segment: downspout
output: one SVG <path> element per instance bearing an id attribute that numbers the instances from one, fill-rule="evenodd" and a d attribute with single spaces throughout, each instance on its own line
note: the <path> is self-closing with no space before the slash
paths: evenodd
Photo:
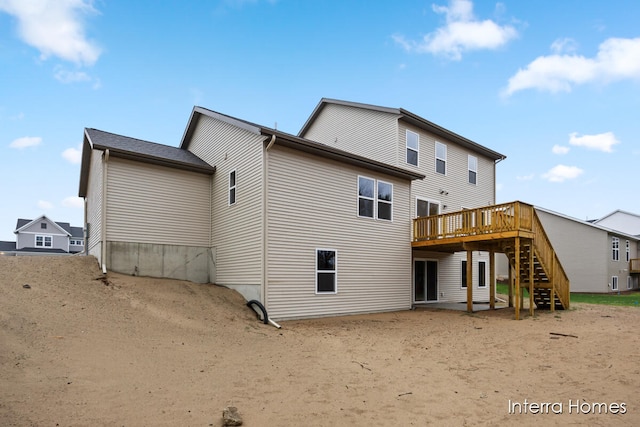
<path id="1" fill-rule="evenodd" d="M 101 239 L 102 245 L 101 252 L 101 259 L 102 263 L 101 265 L 103 274 L 106 274 L 107 270 L 105 261 L 106 257 L 106 216 L 107 208 L 106 210 L 107 202 L 107 177 L 109 156 L 110 152 L 109 149 L 106 149 L 103 155 L 103 173 L 102 180 L 103 178 L 102 187 L 103 194 L 102 201 L 102 216 Z"/>
<path id="2" fill-rule="evenodd" d="M 274 144 L 276 140 L 275 134 L 272 134 L 271 138 L 264 151 L 263 157 L 262 204 L 263 215 L 262 216 L 262 228 L 263 234 L 262 238 L 263 242 L 262 279 L 262 290 L 261 288 L 262 299 L 266 305 L 267 300 L 268 280 L 267 252 L 268 248 L 268 217 L 267 213 L 268 205 L 268 200 L 267 193 L 268 187 L 267 183 L 268 179 L 268 151 Z M 281 326 L 267 317 L 266 310 L 264 310 L 264 321 L 270 323 L 277 328 Z"/>

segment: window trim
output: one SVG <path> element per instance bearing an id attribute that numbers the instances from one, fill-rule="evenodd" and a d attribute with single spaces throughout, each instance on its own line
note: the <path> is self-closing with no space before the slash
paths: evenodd
<path id="1" fill-rule="evenodd" d="M 612 291 L 616 291 L 619 289 L 618 282 L 618 276 L 612 276 L 611 279 L 611 287 Z"/>
<path id="2" fill-rule="evenodd" d="M 612 261 L 619 261 L 619 238 L 617 237 L 612 237 Z"/>
<path id="3" fill-rule="evenodd" d="M 229 171 L 228 180 L 228 206 L 234 206 L 237 202 L 237 173 L 236 169 L 232 169 L 234 170 Z M 233 186 L 231 181 L 233 175 Z M 233 203 L 232 200 L 232 194 L 233 196 Z"/>
<path id="4" fill-rule="evenodd" d="M 460 269 L 461 275 L 461 279 L 460 286 L 461 284 L 461 289 L 467 289 L 467 277 L 466 279 L 467 271 L 467 261 L 466 259 L 462 259 L 460 264 L 461 266 L 461 271 Z"/>
<path id="5" fill-rule="evenodd" d="M 324 248 L 315 248 L 315 294 L 317 295 L 338 294 L 338 261 L 337 263 L 338 256 L 338 252 L 336 249 Z M 334 252 L 335 265 L 333 270 L 318 270 L 318 256 L 320 251 L 330 252 Z M 334 291 L 318 291 L 318 280 L 319 274 L 334 274 Z"/>
<path id="6" fill-rule="evenodd" d="M 377 202 L 376 204 L 377 191 L 376 180 L 372 178 L 362 175 L 358 175 L 357 180 L 357 195 L 358 199 L 357 208 L 357 215 L 359 218 L 363 218 L 376 219 L 376 210 Z M 373 191 L 371 197 L 365 196 L 360 195 L 360 179 L 368 180 L 373 182 Z M 366 200 L 370 200 L 372 203 L 372 211 L 371 216 L 361 215 L 360 208 L 360 199 Z"/>
<path id="7" fill-rule="evenodd" d="M 474 185 L 478 186 L 478 159 L 476 156 L 468 155 L 468 183 Z M 475 170 L 471 168 L 471 159 L 475 159 Z M 474 177 L 475 182 L 471 182 L 471 175 L 472 171 L 475 174 Z"/>
<path id="8" fill-rule="evenodd" d="M 376 206 L 375 218 L 379 220 L 388 221 L 393 222 L 393 198 L 394 188 L 393 184 L 382 180 L 377 180 L 375 187 L 377 188 L 375 192 L 376 196 L 375 203 L 376 201 Z M 381 200 L 380 197 L 380 193 L 379 191 L 380 187 L 379 183 L 385 184 L 390 186 L 391 190 L 391 201 Z M 380 208 L 379 210 L 380 203 L 387 204 L 390 206 L 390 218 L 381 218 L 380 215 Z"/>
<path id="9" fill-rule="evenodd" d="M 418 167 L 420 163 L 419 156 L 420 137 L 419 133 L 406 129 L 405 140 L 406 151 L 405 155 L 405 159 L 406 163 L 413 166 Z M 409 134 L 412 134 L 416 136 L 416 148 L 410 147 L 409 144 Z M 416 153 L 416 164 L 409 162 L 408 155 L 410 150 Z"/>
<path id="10" fill-rule="evenodd" d="M 483 289 L 487 288 L 487 271 L 486 266 L 487 262 L 484 260 L 479 260 L 478 263 L 478 288 Z M 480 267 L 481 263 L 483 266 L 482 270 Z"/>
<path id="11" fill-rule="evenodd" d="M 35 247 L 48 248 L 52 248 L 53 246 L 53 236 L 51 235 L 40 234 L 36 234 L 34 240 Z M 42 244 L 38 246 L 38 237 L 42 237 Z M 47 243 L 47 238 L 49 241 L 49 245 L 45 244 Z"/>
<path id="12" fill-rule="evenodd" d="M 447 145 L 438 141 L 435 141 L 435 172 L 446 176 L 447 174 Z M 441 160 L 444 164 L 444 172 L 439 172 L 438 169 L 438 160 Z M 445 157 L 441 158 L 438 156 L 438 146 L 443 147 L 444 151 L 444 156 Z"/>
<path id="13" fill-rule="evenodd" d="M 626 262 L 630 262 L 630 241 L 628 240 L 626 240 L 625 248 L 626 252 Z"/>

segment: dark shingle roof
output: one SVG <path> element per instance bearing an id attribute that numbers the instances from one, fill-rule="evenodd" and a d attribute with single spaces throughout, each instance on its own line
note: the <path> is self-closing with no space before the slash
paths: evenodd
<path id="1" fill-rule="evenodd" d="M 94 149 L 109 149 L 112 154 L 117 153 L 124 154 L 128 153 L 137 157 L 146 158 L 149 160 L 155 159 L 162 162 L 167 162 L 212 172 L 216 169 L 190 151 L 174 147 L 111 133 L 95 129 L 87 128 L 85 132 L 89 139 Z"/>
<path id="2" fill-rule="evenodd" d="M 2 241 L 0 241 L 0 251 L 7 251 L 7 252 L 16 250 L 16 242 Z"/>

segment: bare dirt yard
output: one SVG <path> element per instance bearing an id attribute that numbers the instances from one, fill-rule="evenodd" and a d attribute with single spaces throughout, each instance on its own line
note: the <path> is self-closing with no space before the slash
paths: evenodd
<path id="1" fill-rule="evenodd" d="M 352 426 L 495 425 L 640 425 L 640 309 L 583 304 L 564 312 L 543 312 L 516 322 L 512 309 L 473 313 L 434 309 L 282 322 L 282 330 L 261 323 L 236 292 L 218 286 L 112 274 L 103 277 L 93 257 L 0 257 L 0 426 L 221 426 L 223 408 L 236 405 L 247 426 Z"/>

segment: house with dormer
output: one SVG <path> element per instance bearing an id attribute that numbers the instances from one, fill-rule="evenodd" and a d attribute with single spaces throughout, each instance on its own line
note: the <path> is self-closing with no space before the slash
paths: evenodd
<path id="1" fill-rule="evenodd" d="M 84 231 L 82 227 L 71 226 L 68 222 L 56 222 L 50 219 L 45 214 L 35 219 L 18 219 L 16 225 L 14 232 L 16 235 L 16 242 L 3 242 L 0 246 L 0 251 L 6 254 L 19 255 L 30 255 L 51 254 L 55 255 L 76 254 L 84 251 Z"/>

